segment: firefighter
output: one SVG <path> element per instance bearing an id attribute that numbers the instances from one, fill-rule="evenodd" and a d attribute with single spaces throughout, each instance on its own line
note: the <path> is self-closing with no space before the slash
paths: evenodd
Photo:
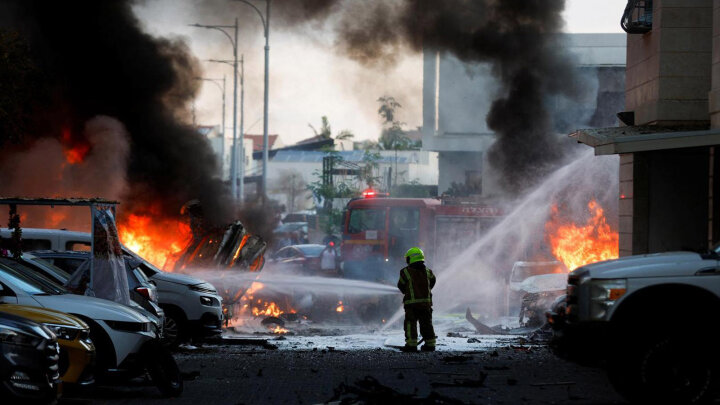
<path id="1" fill-rule="evenodd" d="M 405 313 L 404 329 L 405 335 L 405 345 L 401 350 L 409 352 L 417 352 L 418 340 L 417 322 L 420 324 L 420 331 L 425 344 L 421 347 L 421 351 L 435 351 L 436 338 L 432 324 L 432 296 L 431 289 L 435 286 L 436 279 L 432 271 L 424 265 L 424 252 L 416 246 L 407 251 L 405 255 L 407 266 L 400 271 L 398 287 L 404 295 L 403 301 Z"/>

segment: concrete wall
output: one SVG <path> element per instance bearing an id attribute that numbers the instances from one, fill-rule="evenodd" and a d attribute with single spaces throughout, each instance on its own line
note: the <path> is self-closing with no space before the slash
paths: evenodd
<path id="1" fill-rule="evenodd" d="M 482 175 L 483 163 L 483 157 L 482 153 L 476 152 L 439 152 L 439 171 L 442 175 L 439 177 L 438 186 L 438 193 L 441 194 L 447 191 L 451 186 L 451 182 L 457 182 L 464 183 L 468 174 L 476 173 Z"/>
<path id="2" fill-rule="evenodd" d="M 713 17 L 712 44 L 712 59 L 711 76 L 712 74 L 711 85 L 712 90 L 709 95 L 709 111 L 711 119 L 711 126 L 714 128 L 720 128 L 720 0 L 714 0 L 712 13 Z"/>
<path id="3" fill-rule="evenodd" d="M 679 250 L 707 248 L 708 238 L 708 198 L 709 194 L 708 179 L 709 148 L 701 147 L 635 153 L 632 161 L 634 177 L 633 184 L 632 254 L 639 254 Z M 623 251 L 627 252 L 627 238 L 620 243 Z M 623 213 L 621 208 L 621 223 Z"/>
<path id="4" fill-rule="evenodd" d="M 681 124 L 701 124 L 709 120 L 707 94 L 710 89 L 712 37 L 712 0 L 653 0 L 653 28 L 649 33 L 627 35 L 626 110 L 635 112 L 635 125 L 654 124 L 668 125 Z"/>

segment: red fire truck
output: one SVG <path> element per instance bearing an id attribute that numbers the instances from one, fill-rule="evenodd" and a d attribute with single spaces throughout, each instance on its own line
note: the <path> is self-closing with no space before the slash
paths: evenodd
<path id="1" fill-rule="evenodd" d="M 365 191 L 362 198 L 351 200 L 347 205 L 342 229 L 343 237 L 341 252 L 344 275 L 349 278 L 390 281 L 397 276 L 397 270 L 403 265 L 405 251 L 414 246 L 421 247 L 425 252 L 430 266 L 441 266 L 448 263 L 451 258 L 463 251 L 500 220 L 502 213 L 501 209 L 495 206 L 472 203 L 426 198 L 385 198 L 372 191 Z"/>

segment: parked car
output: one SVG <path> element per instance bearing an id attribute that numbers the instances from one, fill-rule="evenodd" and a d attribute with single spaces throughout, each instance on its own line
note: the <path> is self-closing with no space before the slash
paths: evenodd
<path id="1" fill-rule="evenodd" d="M 34 251 L 30 253 L 24 253 L 20 259 L 23 263 L 40 272 L 47 277 L 63 286 L 70 291 L 77 294 L 85 294 L 85 285 L 70 285 L 71 279 L 78 280 L 89 280 L 90 267 L 88 262 L 90 257 L 90 252 L 84 251 Z M 126 258 L 125 263 L 127 280 L 131 299 L 160 320 L 162 326 L 165 321 L 164 312 L 158 303 L 157 287 L 138 268 L 140 261 L 133 258 Z M 82 274 L 76 275 L 79 270 Z"/>
<path id="2" fill-rule="evenodd" d="M 186 275 L 164 272 L 131 251 L 124 249 L 125 254 L 141 261 L 138 268 L 153 282 L 157 285 L 160 307 L 165 311 L 165 340 L 167 344 L 174 345 L 191 338 L 204 338 L 218 336 L 222 333 L 223 312 L 222 307 L 222 299 L 213 285 L 203 280 Z"/>
<path id="3" fill-rule="evenodd" d="M 287 246 L 305 243 L 308 243 L 308 222 L 294 222 L 292 223 L 285 223 L 276 228 L 273 232 L 276 243 L 277 249 Z"/>
<path id="4" fill-rule="evenodd" d="M 181 274 L 164 272 L 130 250 L 123 246 L 124 255 L 133 257 L 141 261 L 139 268 L 157 287 L 159 305 L 163 309 L 165 316 L 163 335 L 166 344 L 175 345 L 186 339 L 216 336 L 222 332 L 222 300 L 215 287 L 203 280 Z M 23 228 L 23 240 L 29 239 L 41 242 L 51 250 L 89 250 L 91 239 L 89 233 L 75 232 L 64 230 L 41 229 L 37 228 Z M 8 229 L 4 228 L 0 230 L 0 236 L 9 237 Z M 76 262 L 76 267 L 81 264 Z"/>
<path id="5" fill-rule="evenodd" d="M 633 403 L 658 403 L 681 404 L 712 402 L 716 398 L 718 375 L 720 371 L 720 350 L 714 341 L 717 329 L 717 312 L 720 308 L 720 247 L 708 252 L 672 252 L 630 256 L 581 266 L 569 274 L 565 304 L 558 304 L 548 316 L 554 334 L 552 344 L 557 354 L 579 363 L 605 367 L 610 381 L 619 393 Z"/>
<path id="6" fill-rule="evenodd" d="M 179 395 L 183 388 L 182 378 L 175 362 L 171 355 L 159 345 L 159 325 L 148 317 L 130 307 L 99 298 L 69 294 L 67 290 L 34 271 L 29 271 L 25 265 L 13 259 L 0 257 L 0 303 L 8 303 L 42 307 L 65 311 L 80 318 L 90 326 L 90 337 L 96 347 L 98 376 L 109 378 L 115 376 L 127 378 L 143 375 L 147 371 L 158 388 L 164 395 L 171 396 Z"/>
<path id="7" fill-rule="evenodd" d="M 272 254 L 269 261 L 275 268 L 288 271 L 305 274 L 321 275 L 321 261 L 320 256 L 325 247 L 324 245 L 316 244 L 302 244 L 284 247 Z"/>
<path id="8" fill-rule="evenodd" d="M 52 402 L 58 397 L 59 369 L 59 348 L 56 337 L 47 327 L 22 317 L 16 315 L 0 312 L 0 397 L 4 402 L 17 403 L 23 401 L 33 401 Z"/>
<path id="9" fill-rule="evenodd" d="M 136 255 L 126 251 L 125 255 L 131 292 L 134 301 L 144 301 L 147 305 L 148 301 L 159 304 L 164 316 L 163 339 L 166 345 L 173 346 L 188 338 L 219 335 L 222 330 L 222 299 L 211 284 L 188 276 L 163 272 Z M 73 272 L 89 258 L 89 252 L 72 252 L 38 251 L 31 254 L 69 272 Z"/>
<path id="10" fill-rule="evenodd" d="M 70 250 L 89 251 L 91 247 L 91 242 L 88 233 L 54 229 L 30 228 L 22 228 L 22 251 L 41 250 Z M 0 228 L 0 249 L 4 248 L 10 250 L 11 236 L 14 229 L 4 228 Z"/>
<path id="11" fill-rule="evenodd" d="M 11 314 L 24 317 L 45 326 L 55 334 L 60 345 L 59 374 L 63 383 L 70 383 L 82 385 L 87 385 L 94 382 L 94 372 L 93 367 L 95 359 L 95 348 L 90 338 L 89 326 L 80 319 L 72 315 L 50 309 L 33 306 L 6 304 L 0 304 L 0 313 Z"/>

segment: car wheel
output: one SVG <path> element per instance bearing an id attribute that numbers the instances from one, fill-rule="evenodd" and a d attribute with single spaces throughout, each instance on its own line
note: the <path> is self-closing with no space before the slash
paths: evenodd
<path id="1" fill-rule="evenodd" d="M 627 351 L 629 364 L 617 364 L 609 370 L 610 381 L 619 393 L 632 402 L 637 403 L 678 404 L 699 404 L 709 402 L 715 392 L 718 370 L 715 364 L 715 356 L 710 355 L 711 350 L 704 349 L 697 344 L 697 340 L 687 337 L 662 337 L 649 340 L 634 351 L 634 355 Z"/>
<path id="2" fill-rule="evenodd" d="M 165 348 L 155 344 L 147 347 L 151 350 L 146 350 L 146 368 L 150 376 L 152 381 L 165 397 L 176 397 L 182 394 L 184 387 L 182 376 L 178 366 L 171 353 Z"/>
<path id="3" fill-rule="evenodd" d="M 175 348 L 184 340 L 184 323 L 185 319 L 177 310 L 165 310 L 165 316 L 163 330 L 162 345 L 168 348 Z"/>

